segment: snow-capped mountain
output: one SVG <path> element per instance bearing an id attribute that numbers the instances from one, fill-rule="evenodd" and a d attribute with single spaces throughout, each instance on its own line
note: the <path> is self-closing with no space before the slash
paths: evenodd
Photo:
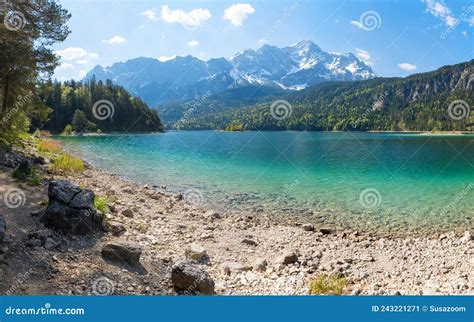
<path id="1" fill-rule="evenodd" d="M 221 58 L 204 61 L 191 56 L 179 57 L 165 61 L 149 58 L 136 58 L 123 63 L 116 63 L 109 67 L 97 66 L 87 74 L 86 79 L 90 79 L 94 76 L 98 80 L 110 79 L 116 83 L 123 86 L 152 106 L 157 104 L 183 100 L 187 100 L 241 86 L 252 85 L 277 86 L 289 90 L 299 90 L 321 82 L 339 80 L 344 81 L 370 79 L 376 76 L 371 68 L 353 54 L 331 53 L 323 51 L 320 47 L 310 41 L 302 41 L 294 45 L 282 48 L 266 45 L 256 50 L 249 49 L 228 59 Z"/>

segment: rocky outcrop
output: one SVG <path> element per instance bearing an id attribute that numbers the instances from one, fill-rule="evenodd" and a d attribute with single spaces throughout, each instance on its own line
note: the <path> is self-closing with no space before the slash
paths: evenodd
<path id="1" fill-rule="evenodd" d="M 133 243 L 127 242 L 113 242 L 115 243 L 110 243 L 104 246 L 101 253 L 104 258 L 109 260 L 120 261 L 133 265 L 138 265 L 142 251 L 139 245 Z"/>
<path id="2" fill-rule="evenodd" d="M 94 207 L 94 194 L 91 190 L 81 189 L 67 181 L 51 181 L 48 190 L 49 204 L 44 214 L 40 219 L 46 226 L 65 233 L 78 234 L 88 234 L 97 232 L 102 229 L 102 216 Z"/>
<path id="3" fill-rule="evenodd" d="M 214 294 L 214 289 L 215 285 L 214 281 L 209 274 L 200 268 L 196 262 L 192 261 L 182 260 L 174 265 L 172 268 L 171 278 L 172 282 L 176 289 L 183 291 L 185 295 L 193 294 L 197 291 L 202 294 L 207 295 Z"/>

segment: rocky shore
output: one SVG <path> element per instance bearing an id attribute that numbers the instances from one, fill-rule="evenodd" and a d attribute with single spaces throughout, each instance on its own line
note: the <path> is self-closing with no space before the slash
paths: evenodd
<path id="1" fill-rule="evenodd" d="M 470 230 L 461 234 L 453 232 L 427 237 L 413 236 L 384 238 L 364 231 L 340 230 L 310 224 L 287 225 L 275 222 L 265 214 L 242 213 L 238 214 L 201 208 L 187 202 L 182 195 L 168 192 L 165 187 L 141 186 L 90 166 L 77 176 L 59 175 L 48 172 L 48 160 L 43 160 L 48 180 L 43 180 L 40 186 L 29 186 L 11 179 L 12 169 L 5 165 L 0 172 L 0 194 L 4 196 L 13 189 L 19 189 L 24 197 L 21 206 L 13 208 L 1 202 L 0 213 L 0 294 L 48 294 L 153 295 L 196 294 L 239 295 L 304 295 L 309 293 L 310 282 L 316 277 L 337 274 L 347 281 L 342 294 L 364 295 L 474 294 L 474 243 Z M 71 233 L 57 227 L 70 227 L 63 221 L 57 219 L 59 215 L 65 218 L 86 218 L 96 224 L 99 215 L 104 227 L 90 234 Z M 94 196 L 107 196 L 107 211 L 95 213 L 86 211 L 93 201 Z M 72 191 L 70 199 L 63 194 Z"/>

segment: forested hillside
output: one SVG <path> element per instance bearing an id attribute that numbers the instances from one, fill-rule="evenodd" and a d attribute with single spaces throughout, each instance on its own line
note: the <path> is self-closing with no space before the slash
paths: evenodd
<path id="1" fill-rule="evenodd" d="M 132 97 L 123 87 L 115 85 L 110 81 L 104 82 L 92 80 L 86 83 L 71 81 L 62 83 L 49 81 L 40 85 L 39 95 L 45 105 L 52 109 L 49 120 L 43 124 L 34 124 L 34 126 L 56 133 L 73 131 L 80 132 L 91 132 L 95 131 L 106 132 L 139 132 L 162 131 L 161 123 L 156 111 L 151 109 L 139 98 Z"/>
<path id="2" fill-rule="evenodd" d="M 213 111 L 209 113 L 202 112 L 196 117 L 192 115 L 180 121 L 180 128 L 191 129 L 222 129 L 235 127 L 247 130 L 412 130 L 426 131 L 447 130 L 472 130 L 474 122 L 471 111 L 474 104 L 474 60 L 451 66 L 446 66 L 432 72 L 416 74 L 406 78 L 378 78 L 364 81 L 323 83 L 299 92 L 277 98 L 273 97 L 262 103 L 231 109 L 216 109 L 215 106 L 225 106 L 225 101 L 218 103 L 211 101 L 211 106 L 201 103 L 201 110 Z M 277 100 L 285 101 L 272 105 Z M 276 119 L 272 113 L 277 115 Z"/>

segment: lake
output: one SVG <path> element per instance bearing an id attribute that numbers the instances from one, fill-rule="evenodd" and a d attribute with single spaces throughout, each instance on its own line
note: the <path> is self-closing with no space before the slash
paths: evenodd
<path id="1" fill-rule="evenodd" d="M 474 135 L 452 136 L 434 136 L 414 134 L 343 132 L 250 132 L 180 131 L 160 134 L 108 135 L 94 136 L 61 137 L 64 146 L 97 167 L 144 184 L 166 186 L 169 191 L 182 193 L 187 201 L 198 206 L 211 207 L 225 211 L 236 211 L 272 215 L 279 219 L 362 229 L 373 228 L 402 232 L 407 229 L 444 231 L 458 228 L 462 229 L 473 228 L 474 218 Z"/>

